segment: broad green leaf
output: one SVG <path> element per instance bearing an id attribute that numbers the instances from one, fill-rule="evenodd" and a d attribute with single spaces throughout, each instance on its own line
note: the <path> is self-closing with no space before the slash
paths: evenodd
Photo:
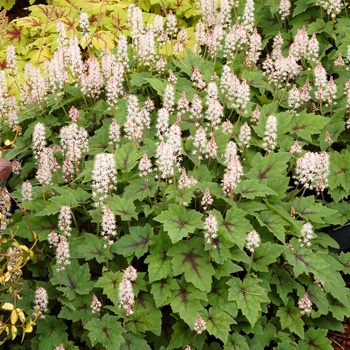
<path id="1" fill-rule="evenodd" d="M 293 133 L 297 136 L 301 138 L 301 140 L 306 140 L 310 142 L 312 141 L 312 135 L 320 134 L 325 125 L 326 125 L 330 122 L 330 118 L 325 117 L 318 115 L 307 113 L 304 111 L 297 115 L 293 117 L 291 123 L 290 127 L 291 133 Z"/>
<path id="2" fill-rule="evenodd" d="M 147 78 L 151 78 L 152 76 L 152 74 L 148 72 L 143 71 L 141 72 L 137 72 L 130 74 L 130 82 L 131 86 L 136 87 L 140 87 L 143 85 L 148 84 Z"/>
<path id="3" fill-rule="evenodd" d="M 112 316 L 108 314 L 105 314 L 102 319 L 93 318 L 83 327 L 89 331 L 88 336 L 90 340 L 93 347 L 97 344 L 101 344 L 103 347 L 103 349 L 110 350 L 118 350 L 125 341 L 123 337 L 124 329 L 118 320 L 118 317 Z"/>
<path id="4" fill-rule="evenodd" d="M 334 151 L 330 153 L 330 165 L 329 186 L 331 190 L 332 190 L 339 186 L 341 186 L 348 193 L 350 190 L 350 153 L 348 150 L 344 150 L 340 153 Z"/>
<path id="5" fill-rule="evenodd" d="M 158 308 L 164 305 L 166 301 L 170 300 L 169 299 L 172 295 L 174 290 L 179 288 L 177 281 L 173 278 L 166 278 L 168 279 L 163 279 L 159 281 L 153 282 L 151 288 L 151 292 L 153 296 L 155 303 L 155 304 Z"/>
<path id="6" fill-rule="evenodd" d="M 172 265 L 171 260 L 168 256 L 168 250 L 171 246 L 171 242 L 167 235 L 162 234 L 152 237 L 150 253 L 145 260 L 145 262 L 148 266 L 149 281 L 152 282 L 167 278 L 167 277 L 172 275 Z"/>
<path id="7" fill-rule="evenodd" d="M 123 335 L 123 336 L 125 340 L 125 343 L 122 344 L 120 348 L 120 350 L 128 350 L 135 349 L 151 350 L 151 348 L 147 343 L 147 341 L 140 336 L 130 333 L 127 333 Z"/>
<path id="8" fill-rule="evenodd" d="M 260 87 L 265 88 L 266 84 L 266 79 L 261 70 L 256 69 L 254 70 L 243 70 L 242 75 L 242 79 L 245 79 L 247 83 L 248 84 L 255 87 L 260 88 Z"/>
<path id="9" fill-rule="evenodd" d="M 49 233 L 57 229 L 57 216 L 51 216 L 39 217 L 35 215 L 27 215 L 27 217 L 23 217 L 20 223 L 19 222 L 17 236 L 27 239 L 31 241 L 33 240 L 30 230 L 28 226 L 28 220 L 30 225 L 30 226 L 33 231 L 37 236 L 40 241 L 46 241 L 48 237 Z"/>
<path id="10" fill-rule="evenodd" d="M 112 301 L 114 305 L 118 305 L 119 299 L 118 292 L 119 294 L 119 285 L 122 280 L 123 276 L 123 273 L 121 272 L 103 271 L 102 275 L 96 282 L 94 287 L 99 287 L 103 289 L 103 293 Z"/>
<path id="11" fill-rule="evenodd" d="M 115 157 L 117 168 L 121 170 L 123 172 L 129 172 L 137 165 L 139 157 L 139 153 L 136 148 L 136 146 L 134 142 L 128 142 L 117 149 L 115 153 Z"/>
<path id="12" fill-rule="evenodd" d="M 331 345 L 331 340 L 327 338 L 327 334 L 328 330 L 326 329 L 319 329 L 309 328 L 305 333 L 305 338 L 298 341 L 299 350 L 333 350 L 332 343 Z"/>
<path id="13" fill-rule="evenodd" d="M 156 307 L 152 295 L 148 292 L 140 292 L 135 300 L 134 313 L 128 317 L 125 328 L 135 334 L 145 333 L 149 331 L 160 337 L 162 321 L 161 323 L 162 315 L 160 309 Z"/>
<path id="14" fill-rule="evenodd" d="M 147 180 L 143 178 L 136 178 L 138 179 L 133 179 L 130 183 L 130 185 L 125 188 L 123 196 L 126 198 L 130 198 L 137 199 L 141 201 L 148 197 L 150 198 L 154 197 L 154 194 L 157 187 L 155 180 L 152 178 L 148 178 Z"/>
<path id="15" fill-rule="evenodd" d="M 240 350 L 251 350 L 249 346 L 245 337 L 244 336 L 237 333 L 233 333 L 232 335 L 229 335 L 227 343 L 225 345 L 224 350 L 233 350 L 231 349 Z"/>
<path id="16" fill-rule="evenodd" d="M 310 196 L 304 197 L 300 200 L 300 198 L 296 198 L 293 203 L 293 204 L 296 209 L 296 213 L 301 217 L 307 221 L 322 224 L 326 223 L 331 224 L 336 223 L 333 219 L 334 215 L 336 218 L 337 211 L 333 209 L 328 208 L 320 203 L 315 202 L 314 196 Z"/>
<path id="17" fill-rule="evenodd" d="M 278 239 L 280 242 L 285 243 L 286 226 L 289 224 L 279 216 L 274 213 L 275 212 L 269 211 L 263 211 L 255 215 L 256 218 L 261 226 L 263 226 L 267 227 L 269 231 L 273 233 Z"/>
<path id="18" fill-rule="evenodd" d="M 106 247 L 107 242 L 104 238 L 96 236 L 95 234 L 85 233 L 81 236 L 80 236 L 72 241 L 70 247 L 73 255 L 77 258 L 82 258 L 88 261 L 94 259 L 99 263 L 107 263 L 105 262 L 113 257 Z"/>
<path id="19" fill-rule="evenodd" d="M 226 343 L 228 339 L 228 336 L 231 330 L 231 325 L 238 323 L 226 312 L 216 308 L 212 307 L 209 310 L 206 321 L 208 333 L 213 335 L 217 338 L 223 341 L 223 343 Z"/>
<path id="20" fill-rule="evenodd" d="M 62 343 L 66 342 L 68 339 L 68 334 L 66 333 L 67 327 L 63 320 L 60 320 L 53 316 L 47 315 L 38 323 L 36 332 L 41 335 L 39 337 L 40 340 L 38 350 L 45 350 L 49 349 L 54 348 Z"/>
<path id="21" fill-rule="evenodd" d="M 253 275 L 249 275 L 242 281 L 236 277 L 232 277 L 227 283 L 229 286 L 229 293 L 228 300 L 232 300 L 236 302 L 239 310 L 241 310 L 242 314 L 247 318 L 251 326 L 253 327 L 257 321 L 262 311 L 261 304 L 269 301 L 266 291 L 260 284 L 261 280 Z"/>
<path id="22" fill-rule="evenodd" d="M 319 254 L 317 254 L 310 249 L 304 247 L 300 247 L 300 245 L 294 237 L 290 242 L 290 246 L 284 252 L 285 257 L 289 264 L 293 267 L 293 271 L 296 278 L 303 273 L 308 274 L 312 273 L 318 275 L 319 275 L 330 266 Z"/>
<path id="23" fill-rule="evenodd" d="M 246 198 L 253 199 L 256 197 L 266 197 L 270 195 L 277 195 L 277 193 L 270 188 L 264 184 L 263 184 L 258 180 L 242 180 L 238 185 L 235 190 L 236 195 L 237 194 L 241 194 L 242 197 Z"/>
<path id="24" fill-rule="evenodd" d="M 76 322 L 80 321 L 85 324 L 93 318 L 92 312 L 91 305 L 93 294 L 88 295 L 76 295 L 73 301 L 65 300 L 60 300 L 63 306 L 58 316 L 60 318 Z"/>
<path id="25" fill-rule="evenodd" d="M 196 229 L 203 229 L 202 214 L 194 210 L 188 209 L 182 206 L 174 204 L 171 204 L 168 210 L 162 212 L 162 213 L 153 219 L 164 224 L 163 229 L 167 231 L 172 242 L 173 243 L 180 241 L 190 233 L 194 233 Z"/>
<path id="26" fill-rule="evenodd" d="M 220 228 L 224 231 L 224 235 L 231 241 L 237 245 L 242 251 L 245 245 L 246 237 L 247 233 L 251 231 L 253 228 L 249 221 L 245 218 L 246 212 L 240 209 L 236 208 L 230 208 L 226 213 L 225 217 L 222 221 L 221 215 L 219 216 L 216 211 L 215 214 L 218 220 L 218 224 Z"/>
<path id="27" fill-rule="evenodd" d="M 61 286 L 56 288 L 64 293 L 64 294 L 69 300 L 73 300 L 76 296 L 76 294 L 80 295 L 89 294 L 95 284 L 91 280 L 91 276 L 88 264 L 80 265 L 78 264 L 77 260 L 72 260 L 70 264 L 66 266 L 63 272 L 54 270 L 53 276 L 50 280 L 53 285 L 59 285 Z"/>
<path id="28" fill-rule="evenodd" d="M 286 248 L 285 246 L 275 244 L 271 244 L 271 242 L 265 242 L 267 243 L 262 243 L 259 247 L 254 250 L 253 261 L 252 267 L 254 271 L 268 272 L 270 268 L 269 264 L 275 263 L 282 253 Z"/>
<path id="29" fill-rule="evenodd" d="M 150 84 L 153 89 L 155 89 L 159 96 L 163 96 L 165 89 L 168 83 L 167 81 L 162 80 L 158 78 L 145 78 L 146 81 Z"/>
<path id="30" fill-rule="evenodd" d="M 276 290 L 279 296 L 285 305 L 287 305 L 289 299 L 288 295 L 293 292 L 294 289 L 297 289 L 298 283 L 295 279 L 293 279 L 291 275 L 284 269 L 279 268 L 276 264 L 270 268 L 271 276 L 272 274 L 271 283 L 272 284 L 276 285 Z"/>
<path id="31" fill-rule="evenodd" d="M 114 214 L 120 216 L 121 220 L 124 221 L 129 221 L 133 218 L 137 219 L 138 215 L 136 211 L 134 210 L 136 209 L 132 198 L 127 199 L 114 194 L 111 199 L 109 205 L 110 203 L 110 208 Z"/>
<path id="32" fill-rule="evenodd" d="M 129 229 L 130 234 L 123 236 L 114 243 L 111 248 L 111 253 L 116 253 L 125 257 L 133 256 L 134 255 L 139 258 L 145 254 L 148 251 L 149 241 L 153 233 L 152 227 L 147 223 L 144 227 L 138 226 L 134 226 Z"/>
<path id="33" fill-rule="evenodd" d="M 208 295 L 208 301 L 213 307 L 218 308 L 228 313 L 231 317 L 236 318 L 238 311 L 236 303 L 228 300 L 228 293 L 227 282 L 229 278 L 222 278 L 218 281 L 214 280 L 212 291 Z"/>
<path id="34" fill-rule="evenodd" d="M 193 286 L 191 283 L 181 283 L 179 289 L 173 291 L 173 296 L 170 305 L 173 311 L 174 312 L 179 314 L 180 318 L 188 324 L 192 328 L 196 320 L 198 314 L 201 314 L 204 310 L 202 303 L 203 301 L 207 301 L 207 297 L 206 293 Z"/>
<path id="35" fill-rule="evenodd" d="M 199 334 L 201 335 L 194 336 L 194 333 L 187 324 L 180 319 L 172 326 L 173 332 L 167 349 L 174 349 L 185 348 L 188 344 L 192 344 L 194 346 L 198 349 L 202 349 L 204 344 L 205 338 L 205 333 Z"/>
<path id="36" fill-rule="evenodd" d="M 281 324 L 281 328 L 284 329 L 288 328 L 290 331 L 296 334 L 301 338 L 304 338 L 304 323 L 301 317 L 301 310 L 297 307 L 295 306 L 293 302 L 289 302 L 287 306 L 285 307 L 280 307 L 277 311 L 276 316 L 279 317 Z"/>
<path id="37" fill-rule="evenodd" d="M 62 206 L 65 205 L 69 206 L 70 208 L 74 208 L 78 206 L 78 202 L 75 197 L 73 193 L 70 193 L 70 194 L 52 197 L 49 203 L 43 210 L 36 214 L 38 216 L 47 216 L 56 214 L 60 212 Z"/>
<path id="38" fill-rule="evenodd" d="M 292 16 L 293 18 L 297 16 L 299 14 L 304 12 L 310 7 L 316 4 L 316 1 L 314 0 L 306 0 L 308 1 L 302 0 L 297 0 L 299 1 L 295 1 L 295 5 Z"/>
<path id="39" fill-rule="evenodd" d="M 202 291 L 209 292 L 211 289 L 212 277 L 215 273 L 214 269 L 208 261 L 207 253 L 204 252 L 203 247 L 203 240 L 199 238 L 193 238 L 186 241 L 179 242 L 169 249 L 168 254 L 169 256 L 173 257 L 172 262 L 173 273 L 175 277 L 183 273 L 186 281 L 193 283 L 193 285 Z"/>
<path id="40" fill-rule="evenodd" d="M 263 157 L 259 152 L 254 157 L 251 162 L 252 167 L 250 171 L 246 175 L 248 179 L 262 181 L 270 187 L 275 190 L 275 188 L 271 186 L 271 182 L 273 182 L 281 179 L 281 175 L 286 173 L 287 167 L 287 163 L 291 156 L 291 154 L 285 152 L 281 152 L 277 153 L 270 152 L 267 156 Z"/>

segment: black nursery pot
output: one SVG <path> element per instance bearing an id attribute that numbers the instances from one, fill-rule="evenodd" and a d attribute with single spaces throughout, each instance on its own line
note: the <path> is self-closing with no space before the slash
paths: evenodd
<path id="1" fill-rule="evenodd" d="M 331 226 L 327 228 L 327 233 L 339 244 L 339 248 L 337 249 L 338 248 L 329 247 L 329 250 L 332 252 L 338 253 L 342 252 L 346 252 L 350 251 L 350 221 L 343 226 Z"/>

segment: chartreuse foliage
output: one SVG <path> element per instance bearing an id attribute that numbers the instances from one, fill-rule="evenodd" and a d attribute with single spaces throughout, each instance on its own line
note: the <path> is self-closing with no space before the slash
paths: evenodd
<path id="1" fill-rule="evenodd" d="M 327 330 L 341 330 L 344 317 L 350 316 L 350 294 L 343 277 L 350 272 L 350 254 L 331 252 L 339 245 L 325 232 L 330 225 L 343 225 L 350 221 L 350 147 L 348 111 L 349 87 L 349 21 L 346 8 L 334 16 L 327 12 L 327 0 L 321 9 L 315 1 L 293 0 L 291 13 L 282 21 L 278 1 L 255 1 L 255 18 L 245 33 L 247 41 L 255 26 L 262 39 L 261 56 L 252 64 L 248 63 L 250 43 L 239 44 L 230 56 L 225 52 L 224 37 L 228 35 L 226 28 L 208 45 L 197 35 L 197 49 L 192 51 L 195 42 L 194 25 L 202 18 L 209 38 L 217 28 L 205 11 L 219 14 L 225 2 L 206 8 L 192 1 L 139 0 L 144 28 L 139 37 L 146 34 L 157 13 L 165 18 L 172 10 L 176 15 L 178 28 L 187 27 L 185 43 L 176 35 L 157 47 L 155 56 L 144 58 L 126 16 L 131 1 L 68 1 L 58 0 L 46 5 L 30 5 L 30 16 L 11 22 L 3 39 L 3 58 L 8 44 L 12 43 L 20 60 L 18 77 L 12 75 L 6 61 L 2 67 L 10 88 L 1 87 L 1 156 L 13 162 L 13 175 L 3 184 L 7 191 L 0 191 L 0 286 L 0 343 L 10 349 L 143 349 L 257 349 L 332 350 Z M 27 84 L 19 78 L 26 60 L 36 63 L 51 59 L 59 44 L 56 26 L 59 20 L 63 21 L 68 39 L 77 34 L 88 67 L 94 58 L 99 69 L 105 69 L 108 49 L 126 68 L 122 73 L 120 92 L 112 103 L 105 76 L 97 94 L 88 94 L 82 76 L 74 77 L 73 64 L 65 67 L 70 75 L 56 94 L 46 86 L 56 77 L 44 75 L 45 95 L 32 104 L 24 92 L 37 93 L 40 84 Z M 268 55 L 286 59 L 304 25 L 308 41 L 314 33 L 320 45 L 315 60 L 297 59 L 297 75 L 290 75 L 291 66 L 276 81 L 263 66 Z M 330 163 L 316 185 L 300 178 L 300 160 L 307 152 L 325 157 L 317 170 Z M 39 122 L 44 128 L 44 142 L 58 166 L 49 183 L 41 182 L 42 151 L 33 137 Z M 87 141 L 68 172 L 63 137 L 74 124 L 78 128 L 69 137 L 76 143 Z M 327 103 L 317 94 L 318 82 L 315 73 L 319 61 L 325 69 L 327 82 L 335 82 L 336 92 Z M 249 17 L 244 9 L 249 2 L 242 1 L 232 8 L 226 24 L 229 28 Z M 295 107 L 290 98 L 293 84 L 298 91 L 308 82 L 310 98 Z M 226 84 L 236 82 L 249 88 L 246 105 L 236 91 L 228 93 Z M 116 220 L 116 230 L 106 238 L 104 215 L 108 208 Z M 131 34 L 123 62 L 117 49 L 120 34 Z M 88 38 L 79 27 L 80 12 L 86 12 L 91 24 Z M 49 304 L 41 310 L 35 296 L 40 287 L 46 290 Z M 100 154 L 112 156 L 99 167 L 114 165 L 100 174 L 95 168 Z M 14 101 L 10 96 L 16 89 L 23 94 L 15 109 L 18 119 L 12 119 Z M 66 205 L 70 211 L 69 228 L 62 226 L 62 210 Z M 283 42 L 279 52 L 272 50 L 274 39 L 280 31 Z M 121 139 L 112 138 L 110 131 L 115 122 L 121 127 Z M 30 199 L 22 191 L 22 183 L 28 181 L 32 187 Z M 274 134 L 266 125 L 274 116 L 278 127 Z M 107 189 L 100 198 L 97 190 L 102 177 Z M 90 85 L 97 84 L 99 75 L 89 70 Z M 69 265 L 62 255 L 65 241 L 69 249 Z M 241 132 L 248 125 L 251 138 L 245 142 Z M 137 277 L 126 277 L 129 266 L 137 270 Z M 302 170 L 313 176 L 311 159 Z M 192 73 L 198 68 L 202 81 L 196 83 Z M 261 241 L 249 241 L 248 234 L 256 232 Z M 160 115 L 166 108 L 169 119 L 162 123 Z M 144 155 L 153 163 L 144 171 Z M 205 322 L 205 329 L 198 331 L 198 318 Z M 75 120 L 71 115 L 73 106 L 81 116 Z M 223 82 L 228 68 L 231 75 L 228 83 Z M 136 98 L 139 106 L 131 105 L 132 97 Z M 0 2 L 8 9 L 13 2 Z M 129 285 L 127 297 L 121 288 Z M 328 94 L 332 87 L 327 85 L 323 92 Z M 101 307 L 92 306 L 96 297 Z M 226 184 L 229 174 L 234 185 Z M 301 233 L 311 227 L 308 237 Z M 84 129 L 85 136 L 74 137 Z M 204 141 L 197 135 L 203 129 Z M 49 173 L 55 166 L 49 160 Z M 185 95 L 190 105 L 180 100 Z M 197 114 L 195 104 L 203 107 Z M 53 240 L 56 233 L 61 245 Z M 210 109 L 214 99 L 217 109 Z M 174 88 L 173 101 L 169 86 Z"/>

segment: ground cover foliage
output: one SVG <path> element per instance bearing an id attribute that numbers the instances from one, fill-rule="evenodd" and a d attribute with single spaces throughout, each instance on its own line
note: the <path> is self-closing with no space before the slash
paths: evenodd
<path id="1" fill-rule="evenodd" d="M 12 176 L 4 182 L 0 193 L 1 225 L 1 316 L 0 330 L 1 342 L 9 349 L 307 349 L 333 349 L 326 336 L 329 329 L 342 330 L 343 318 L 350 315 L 350 298 L 342 276 L 349 273 L 350 257 L 348 253 L 334 253 L 328 250 L 339 245 L 324 232 L 331 225 L 344 225 L 350 218 L 348 198 L 350 166 L 349 138 L 350 74 L 348 67 L 350 60 L 347 8 L 335 1 L 295 1 L 290 8 L 287 1 L 240 1 L 201 1 L 194 10 L 199 13 L 193 20 L 193 37 L 181 28 L 182 16 L 170 10 L 152 20 L 135 5 L 127 6 L 128 35 L 117 36 L 116 47 L 81 51 L 93 35 L 89 16 L 82 12 L 75 36 L 63 21 L 55 21 L 53 58 L 38 66 L 26 63 L 23 83 L 15 79 L 22 63 L 17 63 L 14 46 L 9 46 L 1 75 L 1 156 L 12 162 Z"/>

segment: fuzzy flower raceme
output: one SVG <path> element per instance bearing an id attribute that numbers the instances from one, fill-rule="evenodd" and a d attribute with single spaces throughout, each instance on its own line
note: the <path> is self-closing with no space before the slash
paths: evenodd
<path id="1" fill-rule="evenodd" d="M 71 236 L 71 232 L 72 228 L 71 229 L 72 220 L 72 216 L 71 209 L 69 206 L 63 205 L 60 210 L 59 216 L 58 219 L 58 227 L 61 231 L 63 235 L 67 237 Z"/>
<path id="2" fill-rule="evenodd" d="M 115 188 L 116 184 L 116 176 L 117 174 L 115 162 L 113 154 L 104 153 L 96 154 L 92 176 L 92 180 L 93 196 L 97 198 L 99 204 L 108 196 L 109 192 Z"/>
<path id="3" fill-rule="evenodd" d="M 246 248 L 252 253 L 254 252 L 255 248 L 259 247 L 261 242 L 260 236 L 258 232 L 254 230 L 251 230 L 247 235 L 246 244 Z"/>
<path id="4" fill-rule="evenodd" d="M 298 240 L 300 243 L 300 245 L 306 247 L 310 247 L 311 245 L 311 238 L 312 240 L 315 236 L 313 231 L 313 227 L 311 223 L 307 222 L 308 223 L 303 224 L 301 231 L 301 236 Z"/>
<path id="5" fill-rule="evenodd" d="M 298 306 L 301 311 L 301 315 L 306 314 L 307 314 L 311 313 L 313 304 L 309 297 L 309 293 L 307 291 L 302 298 L 298 301 Z"/>
<path id="6" fill-rule="evenodd" d="M 262 147 L 268 152 L 272 151 L 276 148 L 277 144 L 277 118 L 273 116 L 269 116 L 267 120 L 265 130 Z"/>
<path id="7" fill-rule="evenodd" d="M 101 310 L 102 304 L 98 299 L 95 294 L 93 297 L 93 299 L 90 306 L 92 310 L 91 311 L 92 314 L 99 314 Z"/>
<path id="8" fill-rule="evenodd" d="M 204 237 L 207 244 L 212 245 L 214 249 L 216 248 L 216 244 L 214 243 L 215 239 L 218 237 L 217 231 L 218 233 L 218 228 L 217 221 L 216 217 L 211 213 L 209 213 L 205 220 L 204 226 L 206 233 L 205 231 Z"/>
<path id="9" fill-rule="evenodd" d="M 126 315 L 127 316 L 129 316 L 134 313 L 133 310 L 134 305 L 135 301 L 135 297 L 133 289 L 132 282 L 136 280 L 137 276 L 137 272 L 132 266 L 128 266 L 130 267 L 126 269 L 124 273 L 123 278 L 119 285 L 119 300 L 118 307 L 125 309 Z"/>
<path id="10" fill-rule="evenodd" d="M 206 322 L 202 319 L 200 315 L 197 315 L 197 317 L 196 321 L 194 325 L 194 330 L 197 334 L 201 334 L 202 332 L 206 330 Z"/>
<path id="11" fill-rule="evenodd" d="M 303 157 L 298 158 L 296 166 L 295 173 L 296 184 L 300 184 L 306 188 L 315 189 L 317 193 L 323 192 L 328 185 L 329 167 L 330 163 L 329 160 L 329 156 L 327 152 L 317 153 L 312 152 L 308 151 Z"/>
<path id="12" fill-rule="evenodd" d="M 40 287 L 36 289 L 35 293 L 34 308 L 35 310 L 38 314 L 40 318 L 44 318 L 45 316 L 45 314 L 48 310 L 48 295 L 46 289 L 42 287 Z"/>
<path id="13" fill-rule="evenodd" d="M 117 233 L 116 228 L 116 220 L 115 216 L 111 210 L 112 209 L 106 208 L 105 208 L 103 213 L 102 220 L 101 228 L 102 228 L 101 232 L 101 236 L 105 239 L 107 240 L 109 245 L 113 244 L 113 237 L 115 237 Z"/>

